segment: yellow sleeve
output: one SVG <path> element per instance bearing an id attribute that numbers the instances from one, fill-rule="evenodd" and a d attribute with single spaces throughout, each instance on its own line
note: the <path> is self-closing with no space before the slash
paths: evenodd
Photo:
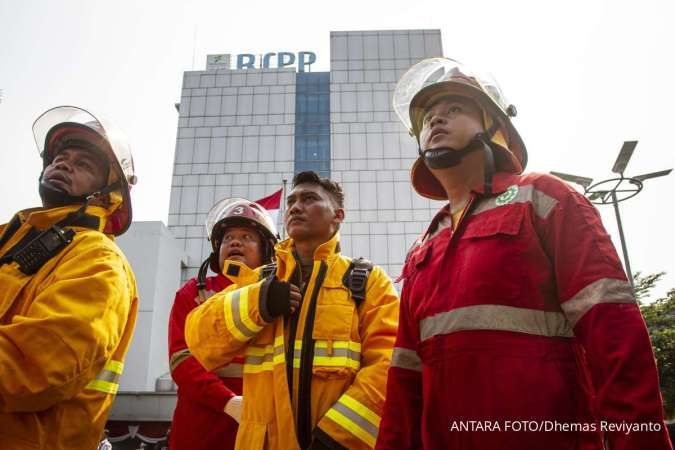
<path id="1" fill-rule="evenodd" d="M 314 434 L 330 439 L 349 449 L 366 449 L 374 447 L 377 437 L 386 390 L 387 373 L 390 363 L 398 325 L 399 299 L 391 280 L 377 265 L 369 276 L 365 300 L 359 308 L 359 334 L 361 338 L 361 368 L 357 373 L 353 383 L 319 422 Z"/>
<path id="2" fill-rule="evenodd" d="M 123 362 L 110 360 L 123 337 L 128 320 L 133 322 L 137 305 L 135 281 L 127 262 L 111 241 L 101 233 L 80 232 L 56 266 L 37 290 L 37 294 L 26 311 L 12 316 L 9 323 L 0 325 L 0 412 L 44 410 L 59 402 L 71 398 L 97 380 L 97 376 L 104 369 L 120 374 Z M 116 379 L 107 388 L 116 391 Z"/>
<path id="3" fill-rule="evenodd" d="M 261 291 L 265 280 L 243 287 L 232 285 L 211 297 L 201 305 L 190 312 L 186 319 L 185 336 L 186 342 L 191 353 L 207 370 L 213 370 L 230 362 L 235 356 L 239 355 L 252 338 L 256 336 L 267 324 L 261 317 L 259 307 Z"/>

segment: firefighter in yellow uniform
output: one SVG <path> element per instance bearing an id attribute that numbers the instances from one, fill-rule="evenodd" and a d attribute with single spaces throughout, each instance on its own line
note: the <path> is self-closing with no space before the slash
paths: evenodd
<path id="1" fill-rule="evenodd" d="M 186 324 L 186 340 L 192 354 L 208 369 L 213 370 L 227 363 L 238 354 L 245 354 L 243 401 L 234 399 L 228 405 L 230 414 L 241 420 L 235 448 L 243 450 L 272 449 L 368 449 L 374 446 L 377 436 L 386 386 L 386 378 L 397 327 L 399 302 L 391 281 L 381 268 L 340 254 L 338 228 L 344 217 L 342 190 L 337 183 L 318 177 L 314 172 L 303 172 L 294 177 L 292 190 L 288 196 L 284 220 L 290 238 L 276 246 L 276 266 L 259 269 L 254 273 L 238 262 L 225 262 L 224 271 L 236 284 L 214 296 L 189 314 Z"/>
<path id="2" fill-rule="evenodd" d="M 90 450 L 97 448 L 114 397 L 134 328 L 137 308 L 137 296 L 134 276 L 126 259 L 112 238 L 126 231 L 131 222 L 130 184 L 135 183 L 131 154 L 125 141 L 113 125 L 80 108 L 59 106 L 44 113 L 35 123 L 33 129 L 44 165 L 39 188 L 43 207 L 19 211 L 7 225 L 0 226 L 0 449 Z"/>

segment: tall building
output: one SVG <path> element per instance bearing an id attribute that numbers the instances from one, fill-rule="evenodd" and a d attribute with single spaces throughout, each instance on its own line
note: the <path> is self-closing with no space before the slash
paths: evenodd
<path id="1" fill-rule="evenodd" d="M 175 237 L 184 244 L 187 260 L 181 279 L 193 277 L 211 249 L 204 238 L 204 219 L 213 202 L 225 197 L 261 198 L 281 188 L 283 180 L 291 181 L 295 172 L 314 170 L 342 184 L 346 198 L 346 218 L 341 230 L 343 253 L 366 257 L 380 265 L 394 278 L 400 272 L 407 249 L 431 218 L 439 206 L 415 194 L 409 182 L 409 169 L 417 154 L 416 146 L 392 110 L 391 97 L 397 81 L 410 66 L 423 58 L 442 55 L 440 30 L 388 31 L 331 32 L 330 72 L 301 72 L 289 67 L 230 69 L 230 55 L 210 56 L 209 61 L 227 61 L 225 65 L 209 64 L 207 70 L 185 72 L 181 96 L 168 226 Z M 280 54 L 267 54 L 258 65 L 268 67 L 273 59 L 288 61 Z M 238 55 L 239 61 L 254 55 Z"/>
<path id="2" fill-rule="evenodd" d="M 340 229 L 342 251 L 349 256 L 363 256 L 382 266 L 392 278 L 398 277 L 407 250 L 440 206 L 414 193 L 409 181 L 409 170 L 417 155 L 417 147 L 392 110 L 391 99 L 396 82 L 408 68 L 423 58 L 442 55 L 440 30 L 384 31 L 332 32 L 330 42 L 330 72 L 311 72 L 307 52 L 268 54 L 255 61 L 255 55 L 209 55 L 207 70 L 185 72 L 181 94 L 168 225 L 168 232 L 161 223 L 134 223 L 129 232 L 118 241 L 136 271 L 141 301 L 138 322 L 108 426 L 116 448 L 136 448 L 140 441 L 149 444 L 159 441 L 169 427 L 175 403 L 175 386 L 170 379 L 166 333 L 168 317 L 174 292 L 189 278 L 195 276 L 200 265 L 212 250 L 205 238 L 205 215 L 216 201 L 226 197 L 262 198 L 280 189 L 285 179 L 289 184 L 295 173 L 310 169 L 342 183 L 346 200 L 346 218 Z M 299 67 L 269 68 L 273 61 L 282 66 L 297 58 Z"/>

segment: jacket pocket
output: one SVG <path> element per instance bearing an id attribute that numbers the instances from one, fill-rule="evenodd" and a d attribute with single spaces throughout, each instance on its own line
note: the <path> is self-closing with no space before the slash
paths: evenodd
<path id="1" fill-rule="evenodd" d="M 317 304 L 317 313 L 312 337 L 315 341 L 314 347 L 313 374 L 320 378 L 345 378 L 353 375 L 360 367 L 361 347 L 360 343 L 352 340 L 352 329 L 358 327 L 354 303 L 345 305 L 341 304 Z"/>
<path id="2" fill-rule="evenodd" d="M 321 302 L 316 305 L 316 314 L 312 337 L 316 340 L 324 340 L 328 339 L 339 340 L 350 340 L 356 306 L 352 303 L 342 304 L 325 304 Z M 325 289 L 331 291 L 337 289 Z M 347 290 L 345 289 L 339 289 L 341 291 Z"/>
<path id="3" fill-rule="evenodd" d="M 318 305 L 352 305 L 353 301 L 351 297 L 349 289 L 343 284 L 342 280 L 326 280 L 323 284 L 320 295 L 317 302 Z"/>
<path id="4" fill-rule="evenodd" d="M 409 254 L 407 258 L 401 274 L 397 282 L 400 280 L 407 282 L 411 281 L 415 274 L 423 269 L 427 266 L 432 254 L 432 247 L 430 242 L 425 242 L 425 243 L 416 248 Z"/>
<path id="5" fill-rule="evenodd" d="M 516 206 L 506 207 L 507 209 L 482 213 L 474 217 L 468 224 L 461 238 L 486 238 L 497 235 L 515 236 L 519 234 L 523 220 L 523 215 Z"/>
<path id="6" fill-rule="evenodd" d="M 258 422 L 246 421 L 242 421 L 239 425 L 236 440 L 235 448 L 238 450 L 261 450 L 266 448 L 266 424 Z"/>

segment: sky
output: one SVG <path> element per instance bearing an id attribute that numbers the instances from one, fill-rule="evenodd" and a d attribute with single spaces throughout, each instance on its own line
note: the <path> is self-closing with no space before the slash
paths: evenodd
<path id="1" fill-rule="evenodd" d="M 436 1 L 256 1 L 94 1 L 0 0 L 0 193 L 0 223 L 9 220 L 15 211 L 39 204 L 37 181 L 41 165 L 30 127 L 39 114 L 54 106 L 68 104 L 91 108 L 113 120 L 127 133 L 133 150 L 139 182 L 133 189 L 134 220 L 167 220 L 177 120 L 174 103 L 179 102 L 183 71 L 204 69 L 207 54 L 313 51 L 318 56 L 312 71 L 330 70 L 329 31 L 412 29 L 441 29 L 444 55 L 491 72 L 519 113 L 514 121 L 529 149 L 528 171 L 545 172 L 553 170 L 586 176 L 598 181 L 612 177 L 611 168 L 624 140 L 639 140 L 625 175 L 636 175 L 675 167 L 675 145 L 672 136 L 675 125 L 675 60 L 671 57 L 675 43 L 675 3 L 658 0 L 575 0 L 563 2 L 485 0 L 478 2 Z M 674 229 L 675 174 L 647 181 L 640 195 L 620 204 L 632 271 L 668 273 L 653 292 L 656 297 L 675 287 Z M 600 206 L 603 222 L 621 254 L 615 216 L 611 206 Z"/>

